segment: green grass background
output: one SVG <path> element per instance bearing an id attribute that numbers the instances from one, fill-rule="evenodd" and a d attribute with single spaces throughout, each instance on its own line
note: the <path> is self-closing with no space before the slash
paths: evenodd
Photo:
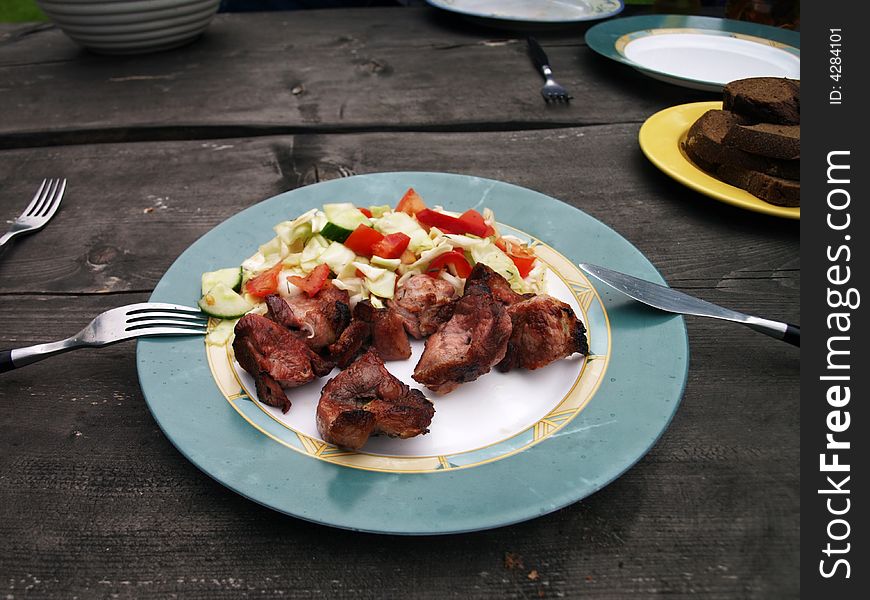
<path id="1" fill-rule="evenodd" d="M 34 0 L 0 0 L 0 22 L 12 22 L 43 21 L 48 19 L 39 8 Z"/>

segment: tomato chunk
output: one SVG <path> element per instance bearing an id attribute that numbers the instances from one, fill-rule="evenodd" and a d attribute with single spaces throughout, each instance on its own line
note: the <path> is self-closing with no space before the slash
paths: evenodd
<path id="1" fill-rule="evenodd" d="M 368 218 L 372 218 L 372 213 L 369 209 L 361 207 L 357 209 L 362 213 Z"/>
<path id="2" fill-rule="evenodd" d="M 373 255 L 388 259 L 400 258 L 407 248 L 410 241 L 410 237 L 402 232 L 397 232 L 387 235 L 381 240 L 372 245 L 371 249 Z"/>
<path id="3" fill-rule="evenodd" d="M 472 270 L 471 266 L 461 250 L 454 250 L 441 255 L 432 260 L 427 270 L 427 274 L 433 277 L 437 277 L 441 271 L 451 265 L 454 269 L 456 275 L 462 278 L 467 278 L 470 274 Z"/>
<path id="4" fill-rule="evenodd" d="M 419 222 L 430 227 L 436 227 L 445 233 L 460 234 L 464 234 L 468 233 L 480 237 L 484 237 L 486 233 L 486 225 L 478 213 L 477 216 L 481 218 L 478 224 L 475 217 L 471 216 L 464 220 L 453 216 L 428 209 L 424 209 L 415 215 Z"/>
<path id="5" fill-rule="evenodd" d="M 495 243 L 497 247 L 504 251 L 516 266 L 522 279 L 526 277 L 534 267 L 535 262 L 537 258 L 533 250 L 524 245 L 506 241 L 500 237 Z"/>
<path id="6" fill-rule="evenodd" d="M 363 224 L 360 224 L 343 243 L 348 248 L 358 255 L 370 257 L 372 254 L 372 246 L 384 239 L 384 236 L 373 228 Z"/>
<path id="7" fill-rule="evenodd" d="M 245 291 L 249 294 L 256 297 L 261 298 L 277 292 L 278 286 L 278 276 L 284 265 L 280 261 L 278 264 L 247 281 L 244 286 Z"/>
<path id="8" fill-rule="evenodd" d="M 474 209 L 469 209 L 462 214 L 459 219 L 465 226 L 468 230 L 467 232 L 480 237 L 487 237 L 494 234 L 495 230 L 489 225 L 485 221 L 482 215 Z"/>
<path id="9" fill-rule="evenodd" d="M 329 267 L 325 264 L 320 264 L 312 270 L 309 274 L 304 277 L 294 276 L 288 276 L 287 278 L 292 284 L 301 289 L 311 298 L 319 292 L 327 281 L 330 273 Z"/>
<path id="10" fill-rule="evenodd" d="M 533 268 L 536 259 L 533 257 L 529 258 L 509 255 L 509 256 L 516 266 L 521 277 L 526 278 Z"/>
<path id="11" fill-rule="evenodd" d="M 409 188 L 401 200 L 400 200 L 395 209 L 396 212 L 404 212 L 412 216 L 425 209 L 426 206 L 423 200 L 413 188 Z"/>

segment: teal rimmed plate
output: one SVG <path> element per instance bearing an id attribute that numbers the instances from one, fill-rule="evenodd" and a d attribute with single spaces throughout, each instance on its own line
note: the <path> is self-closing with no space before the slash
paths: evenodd
<path id="1" fill-rule="evenodd" d="M 651 15 L 615 19 L 596 25 L 588 30 L 585 37 L 588 46 L 604 56 L 632 67 L 651 77 L 685 87 L 709 91 L 720 91 L 728 82 L 740 79 L 765 76 L 800 79 L 800 34 L 794 31 L 742 21 L 709 17 L 674 15 Z"/>
<path id="2" fill-rule="evenodd" d="M 411 186 L 429 203 L 454 210 L 490 207 L 512 232 L 533 242 L 550 269 L 548 280 L 551 293 L 572 305 L 589 327 L 590 356 L 560 361 L 537 371 L 505 374 L 493 372 L 442 398 L 428 394 L 437 407 L 430 434 L 410 440 L 373 439 L 358 453 L 345 452 L 321 441 L 312 425 L 313 408 L 324 380 L 291 391 L 292 407 L 287 417 L 258 403 L 245 373 L 237 368 L 227 347 L 205 345 L 201 339 L 141 339 L 137 354 L 140 381 L 149 409 L 168 438 L 189 460 L 220 483 L 250 499 L 281 512 L 319 523 L 355 530 L 403 534 L 440 534 L 486 529 L 530 519 L 580 500 L 615 479 L 644 455 L 666 428 L 679 403 L 687 374 L 688 350 L 683 318 L 643 310 L 606 289 L 599 290 L 574 266 L 581 261 L 593 262 L 662 283 L 661 276 L 636 248 L 602 223 L 561 202 L 525 188 L 482 178 L 438 173 L 380 173 L 330 181 L 287 192 L 242 211 L 198 240 L 175 261 L 156 287 L 151 300 L 191 303 L 198 297 L 201 272 L 239 263 L 272 237 L 273 225 L 328 202 L 353 201 L 361 205 L 393 203 Z M 386 365 L 406 382 L 413 360 Z"/>

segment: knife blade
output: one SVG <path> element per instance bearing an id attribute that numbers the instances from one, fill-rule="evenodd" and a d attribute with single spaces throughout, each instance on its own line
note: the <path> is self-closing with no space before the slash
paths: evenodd
<path id="1" fill-rule="evenodd" d="M 623 273 L 588 263 L 579 263 L 580 268 L 597 279 L 639 302 L 660 310 L 673 313 L 714 318 L 739 323 L 752 329 L 796 346 L 800 346 L 800 327 L 792 324 L 756 317 L 725 308 L 682 292 Z"/>

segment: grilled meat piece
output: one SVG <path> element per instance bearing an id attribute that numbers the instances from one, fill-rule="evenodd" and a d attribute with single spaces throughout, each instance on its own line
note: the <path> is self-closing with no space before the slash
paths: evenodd
<path id="1" fill-rule="evenodd" d="M 280 408 L 286 414 L 291 406 L 291 402 L 280 384 L 264 371 L 260 371 L 253 375 L 258 399 L 265 404 Z"/>
<path id="2" fill-rule="evenodd" d="M 318 350 L 335 342 L 341 333 L 350 323 L 351 317 L 348 292 L 337 288 L 328 282 L 313 298 L 302 294 L 287 300 L 276 294 L 268 295 L 265 300 L 268 307 L 268 317 L 277 323 L 289 329 L 305 331 L 308 336 L 306 342 L 311 348 Z"/>
<path id="3" fill-rule="evenodd" d="M 411 346 L 403 324 L 403 320 L 399 313 L 391 308 L 377 309 L 367 300 L 358 302 L 354 309 L 354 319 L 368 323 L 371 327 L 371 341 L 383 361 L 397 360 L 405 360 L 411 356 Z"/>
<path id="4" fill-rule="evenodd" d="M 333 366 L 314 352 L 296 335 L 287 329 L 264 317 L 256 314 L 249 314 L 241 318 L 235 327 L 235 337 L 233 344 L 235 356 L 242 368 L 254 377 L 257 388 L 258 397 L 266 404 L 279 407 L 286 413 L 291 403 L 281 387 L 298 387 L 328 373 Z"/>
<path id="5" fill-rule="evenodd" d="M 387 305 L 397 311 L 403 320 L 405 328 L 410 335 L 417 339 L 421 339 L 432 334 L 451 317 L 455 300 L 455 289 L 450 283 L 442 279 L 436 279 L 424 274 L 410 277 L 397 292 L 395 299 L 388 301 Z"/>
<path id="6" fill-rule="evenodd" d="M 316 424 L 322 438 L 329 443 L 355 450 L 363 446 L 371 435 L 380 433 L 392 437 L 407 438 L 426 433 L 435 411 L 433 405 L 419 390 L 411 389 L 388 372 L 376 351 L 370 348 L 346 369 L 327 382 L 322 391 L 316 413 Z"/>
<path id="7" fill-rule="evenodd" d="M 585 355 L 588 351 L 585 326 L 577 317 L 570 306 L 548 295 L 539 295 L 506 307 L 512 322 L 512 331 L 508 344 L 508 349 L 504 359 L 496 366 L 500 371 L 505 372 L 515 368 L 536 369 L 578 352 Z"/>
<path id="8" fill-rule="evenodd" d="M 452 318 L 426 340 L 425 348 L 412 376 L 417 381 L 439 394 L 446 394 L 462 383 L 472 381 L 485 374 L 504 358 L 511 333 L 511 321 L 504 306 L 497 301 L 487 287 L 479 286 L 466 291 L 465 295 L 457 301 Z"/>
<path id="9" fill-rule="evenodd" d="M 343 330 L 337 341 L 327 347 L 328 355 L 335 361 L 337 366 L 341 369 L 346 368 L 360 352 L 371 337 L 372 329 L 371 325 L 364 321 L 357 319 L 353 319 L 348 327 Z"/>
<path id="10" fill-rule="evenodd" d="M 490 291 L 497 301 L 505 306 L 509 306 L 523 300 L 534 296 L 534 294 L 528 294 L 522 295 L 517 293 L 511 288 L 509 283 L 505 278 L 483 263 L 477 263 L 472 270 L 467 279 L 465 286 L 465 294 L 467 295 L 470 290 L 478 289 L 482 289 Z"/>

